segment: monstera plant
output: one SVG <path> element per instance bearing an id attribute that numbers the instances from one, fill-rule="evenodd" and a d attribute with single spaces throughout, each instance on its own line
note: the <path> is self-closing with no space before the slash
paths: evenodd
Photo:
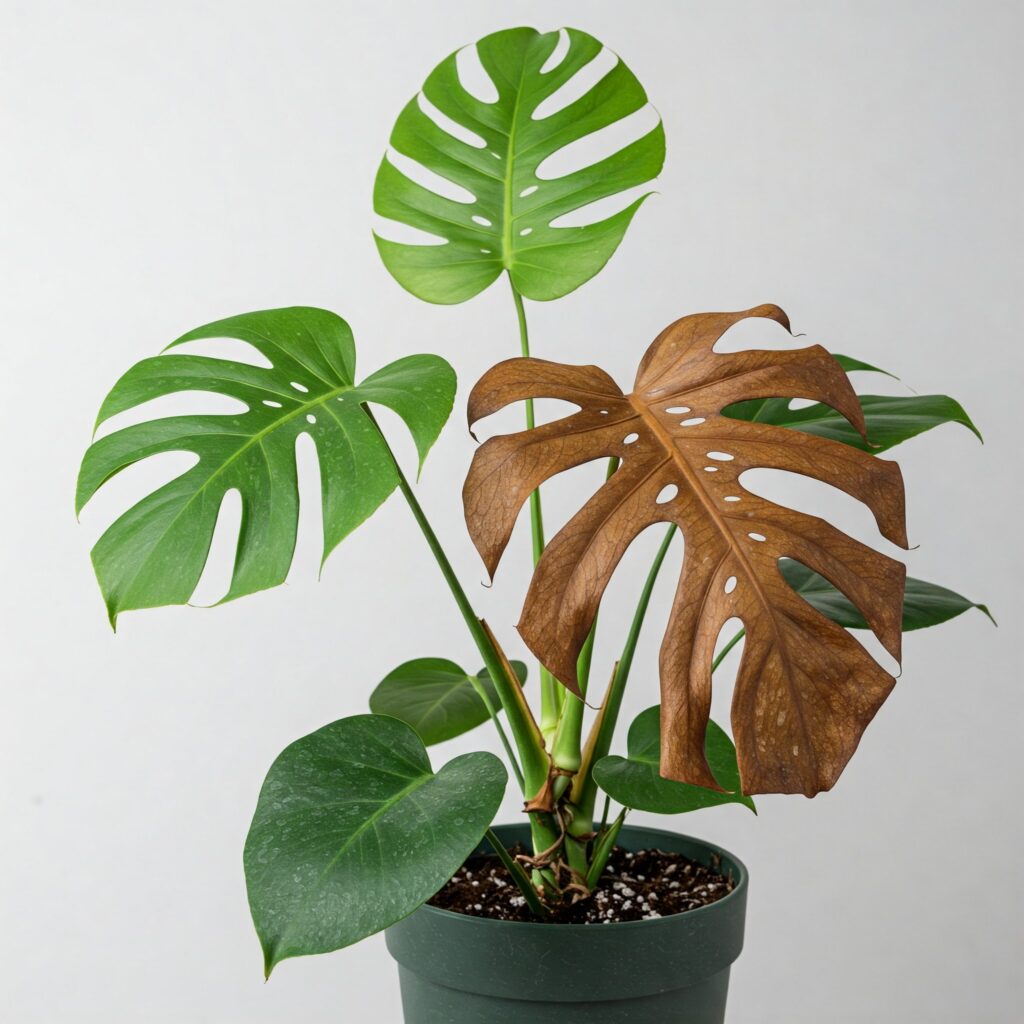
<path id="1" fill-rule="evenodd" d="M 476 449 L 461 495 L 470 537 L 492 575 L 528 502 L 535 567 L 517 630 L 540 664 L 537 697 L 528 700 L 527 665 L 507 658 L 508 623 L 494 630 L 477 613 L 372 410 L 379 405 L 398 413 L 423 462 L 454 407 L 456 373 L 440 355 L 411 354 L 357 381 L 354 339 L 346 321 L 326 310 L 297 307 L 236 315 L 190 331 L 122 376 L 101 406 L 96 425 L 160 396 L 205 390 L 238 400 L 245 411 L 152 419 L 102 435 L 86 452 L 78 484 L 79 509 L 121 469 L 165 452 L 190 452 L 195 464 L 127 509 L 99 539 L 92 557 L 111 623 L 124 611 L 188 602 L 201 578 L 225 495 L 240 494 L 242 514 L 227 601 L 284 582 L 292 561 L 299 519 L 295 439 L 308 434 L 320 460 L 324 557 L 398 489 L 434 558 L 478 659 L 464 669 L 466 652 L 435 651 L 389 670 L 370 697 L 370 714 L 341 719 L 288 746 L 269 770 L 244 850 L 249 899 L 268 973 L 285 958 L 337 949 L 396 923 L 433 896 L 486 838 L 536 921 L 592 898 L 631 808 L 674 815 L 728 802 L 754 809 L 753 794 L 823 792 L 834 785 L 895 682 L 852 632 L 869 628 L 897 660 L 902 632 L 944 622 L 977 605 L 951 590 L 905 576 L 904 564 L 817 518 L 760 497 L 743 482 L 745 471 L 766 467 L 809 476 L 843 490 L 872 511 L 882 538 L 905 548 L 904 487 L 899 467 L 881 453 L 942 423 L 975 427 L 959 404 L 946 396 L 889 397 L 858 393 L 850 381 L 883 371 L 819 346 L 717 353 L 714 346 L 730 327 L 749 318 L 775 334 L 790 323 L 778 306 L 683 316 L 649 344 L 628 392 L 601 369 L 530 357 L 525 300 L 556 300 L 591 280 L 612 256 L 664 162 L 664 131 L 634 73 L 585 32 L 517 28 L 488 36 L 440 63 L 398 117 L 373 190 L 381 258 L 401 287 L 429 303 L 460 304 L 504 277 L 513 297 L 522 353 L 489 369 L 467 396 L 470 427 L 513 402 L 525 406 L 525 430 L 488 439 Z M 612 753 L 624 695 L 657 576 L 677 536 L 686 550 L 660 652 L 660 701 L 633 721 L 622 753 Z M 602 596 L 625 551 L 647 528 L 668 524 L 630 622 L 600 621 L 623 645 L 601 696 L 589 684 Z M 540 487 L 556 475 L 598 459 L 608 470 L 600 488 L 580 492 L 579 511 L 547 542 Z M 511 850 L 491 828 L 509 773 L 520 790 L 532 848 Z M 506 757 L 468 752 L 434 770 L 426 749 L 490 722 Z M 713 672 L 742 639 L 729 728 L 709 720 Z M 208 338 L 237 338 L 259 352 L 263 365 L 193 354 L 186 343 Z M 568 401 L 576 411 L 538 426 L 536 399 Z M 579 166 L 559 175 L 548 160 L 575 147 Z M 618 338 L 640 356 L 644 338 Z M 732 618 L 743 625 L 731 638 L 721 631 Z M 381 594 L 381 616 L 396 612 Z"/>

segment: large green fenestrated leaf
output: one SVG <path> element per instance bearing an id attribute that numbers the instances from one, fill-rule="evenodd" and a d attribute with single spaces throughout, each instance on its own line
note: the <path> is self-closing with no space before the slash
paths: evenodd
<path id="1" fill-rule="evenodd" d="M 478 844 L 500 804 L 508 777 L 499 759 L 487 752 L 464 753 L 434 773 L 421 740 L 408 725 L 388 716 L 362 715 L 339 720 L 289 745 L 274 762 L 263 785 L 245 846 L 244 863 L 251 914 L 264 951 L 266 975 L 283 959 L 338 950 L 386 928 L 415 910 L 446 882 Z"/>
<path id="2" fill-rule="evenodd" d="M 472 677 L 453 661 L 437 658 L 420 658 L 404 663 L 389 673 L 371 694 L 369 704 L 372 712 L 400 719 L 412 727 L 427 746 L 451 739 L 476 727 L 488 719 L 489 712 L 481 694 L 485 694 L 492 708 L 499 711 L 501 703 L 489 674 L 485 668 Z M 522 684 L 526 680 L 527 666 L 519 661 L 510 661 L 511 666 Z"/>
<path id="3" fill-rule="evenodd" d="M 468 192 L 475 201 L 462 202 L 442 196 L 412 181 L 385 156 L 375 181 L 374 208 L 379 215 L 442 238 L 443 244 L 409 245 L 376 237 L 382 260 L 401 285 L 419 298 L 438 303 L 457 303 L 477 295 L 507 269 L 518 292 L 533 300 L 549 300 L 565 295 L 595 275 L 612 255 L 644 197 L 637 198 L 622 210 L 590 225 L 552 227 L 550 222 L 584 206 L 647 183 L 659 174 L 664 160 L 664 133 L 661 123 L 614 154 L 591 165 L 556 178 L 539 178 L 537 171 L 543 160 L 567 146 L 636 112 L 647 104 L 647 95 L 634 74 L 620 61 L 586 93 L 555 113 L 537 119 L 538 107 L 602 52 L 602 43 L 578 29 L 564 29 L 569 45 L 557 66 L 546 67 L 559 42 L 560 32 L 539 33 L 529 28 L 516 28 L 490 34 L 475 44 L 481 63 L 497 91 L 497 102 L 483 102 L 465 89 L 459 78 L 456 52 L 436 67 L 422 87 L 425 99 L 460 130 L 461 139 L 434 122 L 415 96 L 399 115 L 389 143 L 394 150 Z M 466 130 L 479 144 L 466 142 Z"/>
<path id="4" fill-rule="evenodd" d="M 735 419 L 786 427 L 834 440 L 868 452 L 877 454 L 944 423 L 957 423 L 969 429 L 982 441 L 981 434 L 959 402 L 946 395 L 879 396 L 858 394 L 867 429 L 868 442 L 838 413 L 827 405 L 816 403 L 800 408 L 791 408 L 792 399 L 783 398 L 754 399 L 734 404 L 723 410 L 723 414 Z M 886 371 L 851 357 L 836 354 L 836 359 L 846 372 L 868 371 L 894 376 Z"/>
<path id="5" fill-rule="evenodd" d="M 973 602 L 950 589 L 908 576 L 905 586 L 902 629 L 906 632 L 941 624 L 975 607 L 995 622 L 986 605 Z M 854 605 L 824 578 L 802 564 L 792 559 L 782 559 L 779 563 L 780 572 L 792 588 L 814 607 L 833 621 L 847 628 L 867 629 L 868 625 Z"/>
<path id="6" fill-rule="evenodd" d="M 169 348 L 203 338 L 234 338 L 251 344 L 271 363 L 270 367 L 173 352 L 138 362 L 118 381 L 102 405 L 96 424 L 150 400 L 179 392 L 211 391 L 242 401 L 248 408 L 242 413 L 164 417 L 124 428 L 94 442 L 84 456 L 75 500 L 79 511 L 104 483 L 127 466 L 163 452 L 188 452 L 198 457 L 196 464 L 131 507 L 106 530 L 92 550 L 93 562 L 112 624 L 121 611 L 188 602 L 205 567 L 221 503 L 228 490 L 240 492 L 243 516 L 227 600 L 283 583 L 292 562 L 299 514 L 295 442 L 305 432 L 314 440 L 320 462 L 323 514 L 323 558 L 385 500 L 398 483 L 397 471 L 384 439 L 362 405 L 373 402 L 394 410 L 409 427 L 422 462 L 451 412 L 455 390 L 455 373 L 441 357 L 415 354 L 396 361 L 355 385 L 355 350 L 350 328 L 339 316 L 321 309 L 296 307 L 243 314 L 203 326 L 180 337 Z"/>
<path id="7" fill-rule="evenodd" d="M 609 755 L 598 761 L 594 767 L 594 777 L 601 789 L 622 805 L 633 809 L 665 814 L 682 813 L 727 803 L 741 803 L 756 812 L 754 801 L 740 792 L 740 778 L 735 747 L 729 736 L 713 721 L 709 719 L 705 737 L 705 753 L 713 774 L 723 792 L 662 778 L 659 771 L 661 749 L 660 736 L 660 704 L 643 711 L 631 724 L 627 739 L 628 757 Z"/>

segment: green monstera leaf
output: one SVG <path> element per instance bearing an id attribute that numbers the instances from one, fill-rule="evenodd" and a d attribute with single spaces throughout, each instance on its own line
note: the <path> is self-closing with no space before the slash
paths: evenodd
<path id="1" fill-rule="evenodd" d="M 551 114 L 542 105 L 602 52 L 602 43 L 576 28 L 541 34 L 530 28 L 515 28 L 488 35 L 476 44 L 476 53 L 497 94 L 491 103 L 468 92 L 460 80 L 456 52 L 431 71 L 420 97 L 413 98 L 399 116 L 390 139 L 392 150 L 461 189 L 461 200 L 447 198 L 413 181 L 385 156 L 375 182 L 374 207 L 378 215 L 439 237 L 443 244 L 403 244 L 376 236 L 383 262 L 401 285 L 414 295 L 435 303 L 458 303 L 477 295 L 507 269 L 515 288 L 528 299 L 547 300 L 566 295 L 596 274 L 613 254 L 644 196 L 638 197 L 616 213 L 584 226 L 551 226 L 557 218 L 650 181 L 662 170 L 665 148 L 661 121 L 647 133 L 602 160 L 558 177 L 547 176 L 542 162 L 572 143 L 616 123 L 647 106 L 648 96 L 632 72 L 619 60 L 591 89 Z"/>
<path id="2" fill-rule="evenodd" d="M 106 530 L 93 549 L 92 558 L 112 625 L 121 611 L 189 602 L 204 569 L 222 501 L 231 489 L 240 492 L 243 516 L 227 600 L 283 583 L 293 559 L 299 511 L 295 442 L 305 432 L 314 441 L 320 463 L 323 513 L 323 557 L 378 508 L 398 484 L 397 469 L 386 443 L 364 407 L 375 402 L 394 410 L 410 428 L 422 462 L 452 410 L 456 383 L 454 371 L 436 355 L 408 355 L 355 384 L 355 351 L 351 331 L 343 319 L 323 309 L 296 307 L 234 316 L 188 332 L 168 348 L 206 338 L 236 338 L 251 344 L 272 364 L 269 368 L 221 359 L 172 352 L 138 362 L 118 381 L 102 405 L 96 425 L 152 399 L 180 392 L 210 391 L 243 401 L 247 411 L 231 414 L 169 416 L 127 427 L 95 441 L 85 454 L 78 481 L 76 505 L 79 511 L 105 482 L 127 467 L 162 452 L 186 452 L 197 456 L 196 464 L 131 507 Z"/>
<path id="3" fill-rule="evenodd" d="M 455 872 L 480 841 L 498 809 L 508 779 L 503 764 L 489 752 L 459 755 L 434 774 L 422 741 L 407 724 L 386 716 L 360 715 L 335 722 L 289 745 L 274 762 L 264 783 L 245 845 L 244 864 L 251 914 L 263 949 L 266 974 L 286 958 L 327 952 L 348 946 L 401 920 L 433 895 Z"/>
<path id="4" fill-rule="evenodd" d="M 625 807 L 662 814 L 682 813 L 727 803 L 739 803 L 756 812 L 754 801 L 740 792 L 740 779 L 735 747 L 729 736 L 713 721 L 709 720 L 705 736 L 705 753 L 713 774 L 722 791 L 665 779 L 660 774 L 660 704 L 643 711 L 631 724 L 627 739 L 627 757 L 608 755 L 594 765 L 594 777 L 601 789 Z"/>
<path id="5" fill-rule="evenodd" d="M 973 602 L 950 589 L 908 576 L 905 586 L 902 629 L 906 632 L 941 624 L 973 608 L 981 611 L 994 623 L 994 619 L 986 605 Z M 868 624 L 853 604 L 823 577 L 795 560 L 782 558 L 779 563 L 779 569 L 786 582 L 810 604 L 833 621 L 847 628 L 868 629 Z"/>
<path id="6" fill-rule="evenodd" d="M 437 658 L 420 658 L 404 663 L 389 673 L 374 690 L 369 701 L 371 712 L 400 719 L 412 727 L 428 747 L 458 736 L 482 724 L 489 716 L 488 704 L 496 711 L 501 708 L 501 702 L 488 672 L 485 668 L 472 677 L 453 661 Z M 527 666 L 519 661 L 511 661 L 510 665 L 521 683 L 526 682 Z"/>

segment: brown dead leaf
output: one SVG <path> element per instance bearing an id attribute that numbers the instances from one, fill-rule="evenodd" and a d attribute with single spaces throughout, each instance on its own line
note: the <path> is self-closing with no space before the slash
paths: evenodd
<path id="1" fill-rule="evenodd" d="M 829 404 L 865 434 L 861 408 L 841 366 L 819 345 L 783 352 L 754 350 L 718 355 L 712 348 L 727 328 L 748 317 L 766 317 L 790 329 L 783 310 L 768 304 L 744 312 L 699 314 L 678 319 L 657 337 L 640 364 L 633 392 L 626 396 L 606 373 L 594 366 L 572 366 L 535 359 L 511 359 L 483 375 L 469 398 L 469 425 L 513 402 L 531 398 L 558 398 L 577 404 L 580 411 L 529 431 L 491 438 L 477 450 L 463 491 L 467 525 L 492 576 L 524 502 L 548 478 L 583 463 L 616 455 L 622 465 L 550 542 L 536 568 L 518 628 L 529 647 L 566 686 L 577 693 L 576 661 L 610 577 L 629 544 L 647 527 L 660 521 L 677 523 L 685 538 L 684 562 L 661 652 L 662 774 L 669 778 L 718 789 L 703 752 L 711 698 L 711 662 L 721 626 L 730 617 L 741 618 L 747 633 L 731 711 L 744 793 L 802 792 L 809 796 L 832 787 L 895 681 L 848 633 L 813 609 L 788 586 L 777 569 L 780 557 L 794 558 L 825 577 L 858 607 L 887 650 L 899 659 L 905 567 L 817 518 L 782 507 L 748 492 L 737 479 L 747 468 L 764 467 L 800 473 L 838 487 L 869 506 L 884 537 L 906 547 L 904 492 L 899 466 L 840 443 L 788 429 L 727 418 L 720 410 L 740 400 L 771 397 L 804 398 Z"/>

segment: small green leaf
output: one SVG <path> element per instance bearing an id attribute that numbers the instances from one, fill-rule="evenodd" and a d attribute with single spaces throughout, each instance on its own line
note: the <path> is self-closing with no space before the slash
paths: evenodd
<path id="1" fill-rule="evenodd" d="M 726 793 L 666 779 L 659 774 L 660 754 L 660 704 L 643 711 L 630 726 L 627 742 L 628 757 L 609 755 L 598 761 L 594 768 L 594 776 L 601 789 L 624 806 L 634 809 L 666 814 L 682 813 L 727 803 L 741 803 L 757 813 L 753 799 L 740 793 L 740 778 L 735 748 L 729 736 L 715 723 L 709 720 L 705 738 L 705 752 L 714 777 Z"/>
<path id="2" fill-rule="evenodd" d="M 596 222 L 580 226 L 552 226 L 553 221 L 597 201 L 617 196 L 651 181 L 660 173 L 666 152 L 661 120 L 646 134 L 599 161 L 557 177 L 539 175 L 546 157 L 643 109 L 649 101 L 642 86 L 621 59 L 580 97 L 550 114 L 540 106 L 603 51 L 600 41 L 572 27 L 564 30 L 567 48 L 555 66 L 549 66 L 561 33 L 515 28 L 490 34 L 476 43 L 476 52 L 498 95 L 494 103 L 479 99 L 462 85 L 454 52 L 431 72 L 423 87 L 423 97 L 442 117 L 429 113 L 415 96 L 400 113 L 390 139 L 392 150 L 461 189 L 461 198 L 448 198 L 411 180 L 387 155 L 380 165 L 374 188 L 374 209 L 378 215 L 433 235 L 441 244 L 404 244 L 376 237 L 385 266 L 405 289 L 424 300 L 437 303 L 460 303 L 483 291 L 507 268 L 516 289 L 529 299 L 548 300 L 567 294 L 598 273 L 614 252 L 646 194 L 633 199 L 625 208 Z"/>
<path id="3" fill-rule="evenodd" d="M 244 863 L 250 908 L 264 954 L 266 974 L 286 958 L 334 951 L 382 930 L 411 913 L 443 885 L 476 847 L 501 803 L 507 777 L 502 763 L 489 752 L 468 753 L 454 759 L 434 774 L 423 744 L 411 727 L 390 717 L 362 715 L 339 720 L 289 745 L 274 762 L 263 785 L 245 846 Z"/>
<path id="4" fill-rule="evenodd" d="M 451 367 L 439 356 L 408 355 L 355 384 L 355 349 L 349 325 L 337 315 L 321 309 L 298 307 L 242 314 L 195 329 L 168 347 L 204 338 L 234 338 L 250 343 L 273 365 L 269 368 L 201 356 L 171 353 L 141 361 L 119 380 L 102 405 L 96 425 L 150 400 L 180 392 L 207 391 L 245 402 L 246 411 L 232 414 L 171 416 L 126 427 L 94 442 L 85 454 L 79 476 L 76 503 L 79 511 L 105 482 L 127 467 L 163 452 L 188 452 L 198 457 L 195 465 L 138 502 L 113 523 L 95 545 L 91 555 L 112 624 L 121 611 L 188 602 L 204 570 L 222 500 L 229 491 L 238 490 L 244 511 L 227 600 L 284 583 L 293 558 L 299 511 L 295 442 L 304 432 L 314 440 L 321 467 L 324 559 L 343 538 L 371 515 L 397 486 L 397 473 L 387 445 L 362 405 L 368 401 L 389 407 L 403 419 L 414 439 L 422 462 L 452 409 L 456 381 Z"/>
<path id="5" fill-rule="evenodd" d="M 423 658 L 407 662 L 390 672 L 375 689 L 369 700 L 371 712 L 391 716 L 409 724 L 428 746 L 456 737 L 483 723 L 488 717 L 488 710 L 478 691 L 478 686 L 485 691 L 494 709 L 501 709 L 501 704 L 487 670 L 483 668 L 474 678 L 449 659 Z M 512 666 L 521 682 L 525 682 L 527 671 L 525 663 L 513 661 Z"/>
<path id="6" fill-rule="evenodd" d="M 944 423 L 957 423 L 966 427 L 981 439 L 980 433 L 960 404 L 950 397 L 941 395 L 903 397 L 858 395 L 864 413 L 870 444 L 866 443 L 853 426 L 839 412 L 820 402 L 795 410 L 787 399 L 760 399 L 731 405 L 722 412 L 732 418 L 790 428 L 843 443 L 861 450 L 877 454 Z"/>
<path id="7" fill-rule="evenodd" d="M 995 622 L 988 608 L 982 604 L 975 603 L 947 588 L 908 576 L 906 583 L 902 629 L 906 632 L 944 623 L 972 608 L 978 609 Z M 793 559 L 780 559 L 779 569 L 788 584 L 810 604 L 831 620 L 847 628 L 867 629 L 868 625 L 855 606 L 823 577 Z"/>

